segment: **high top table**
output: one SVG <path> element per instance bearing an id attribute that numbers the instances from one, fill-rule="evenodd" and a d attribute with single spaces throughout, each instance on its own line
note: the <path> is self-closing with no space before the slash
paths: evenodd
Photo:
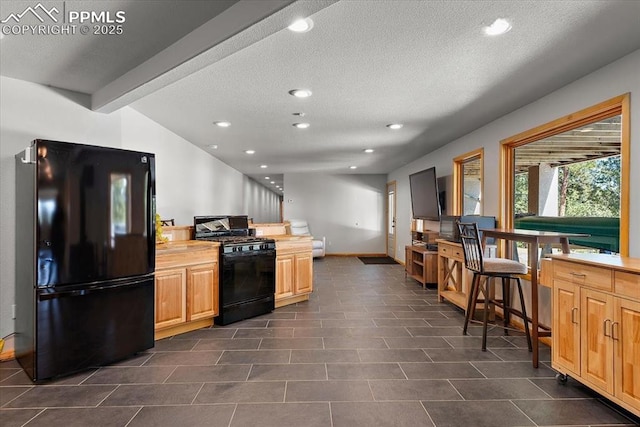
<path id="1" fill-rule="evenodd" d="M 531 329 L 532 347 L 533 353 L 532 357 L 533 367 L 538 369 L 539 361 L 539 337 L 546 337 L 551 336 L 551 331 L 547 329 L 540 331 L 538 305 L 538 249 L 541 244 L 561 243 L 563 253 L 569 253 L 569 238 L 583 237 L 588 237 L 588 234 L 555 232 L 520 229 L 481 229 L 482 235 L 482 246 L 485 247 L 487 238 L 503 239 L 509 241 L 523 242 L 528 244 L 528 258 L 530 262 L 531 274 Z"/>

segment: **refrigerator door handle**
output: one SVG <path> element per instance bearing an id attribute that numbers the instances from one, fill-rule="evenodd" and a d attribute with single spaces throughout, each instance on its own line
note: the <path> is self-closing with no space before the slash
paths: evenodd
<path id="1" fill-rule="evenodd" d="M 142 279 L 131 281 L 131 280 L 108 285 L 89 286 L 85 288 L 56 291 L 49 291 L 52 289 L 48 287 L 46 291 L 38 293 L 38 300 L 43 301 L 61 298 L 81 296 L 106 290 L 110 290 L 129 287 L 144 283 L 148 278 L 148 276 Z"/>

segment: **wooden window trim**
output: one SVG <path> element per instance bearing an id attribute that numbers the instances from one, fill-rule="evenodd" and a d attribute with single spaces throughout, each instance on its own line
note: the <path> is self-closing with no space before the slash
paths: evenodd
<path id="1" fill-rule="evenodd" d="M 621 175 L 620 240 L 619 244 L 621 256 L 628 256 L 629 250 L 629 221 L 630 205 L 629 201 L 630 181 L 630 94 L 626 93 L 582 110 L 568 115 L 502 140 L 500 150 L 500 187 L 499 202 L 500 206 L 499 219 L 500 226 L 504 228 L 513 228 L 514 210 L 514 175 L 515 171 L 514 152 L 517 147 L 577 128 L 596 121 L 621 114 Z"/>
<path id="2" fill-rule="evenodd" d="M 462 215 L 464 202 L 463 185 L 464 177 L 463 168 L 465 163 L 472 160 L 480 159 L 480 167 L 479 171 L 480 175 L 482 200 L 481 199 L 480 210 L 482 215 L 484 211 L 484 148 L 480 148 L 453 158 L 453 194 L 452 209 L 453 215 Z"/>

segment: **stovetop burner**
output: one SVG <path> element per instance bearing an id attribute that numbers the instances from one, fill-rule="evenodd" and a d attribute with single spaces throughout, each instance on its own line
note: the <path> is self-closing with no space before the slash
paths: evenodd
<path id="1" fill-rule="evenodd" d="M 208 236 L 198 238 L 198 240 L 202 240 L 213 241 L 218 242 L 224 245 L 235 244 L 260 243 L 265 242 L 269 242 L 274 241 L 266 238 L 251 236 Z"/>

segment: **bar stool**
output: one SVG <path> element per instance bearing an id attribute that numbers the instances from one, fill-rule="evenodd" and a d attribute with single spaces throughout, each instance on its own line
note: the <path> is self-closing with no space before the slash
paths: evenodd
<path id="1" fill-rule="evenodd" d="M 484 258 L 478 230 L 476 223 L 461 223 L 457 223 L 460 234 L 466 268 L 474 272 L 473 279 L 469 293 L 464 325 L 463 334 L 466 335 L 469 322 L 474 316 L 476 303 L 484 303 L 482 350 L 486 352 L 487 331 L 489 308 L 495 311 L 495 306 L 503 309 L 503 325 L 504 331 L 508 336 L 508 330 L 518 330 L 508 327 L 512 315 L 522 318 L 529 351 L 532 351 L 532 346 L 523 292 L 519 275 L 527 273 L 527 266 L 516 261 L 503 258 Z M 511 283 L 514 279 L 516 283 L 521 307 L 521 311 L 511 307 Z M 494 282 L 495 278 L 500 278 L 502 283 L 502 299 L 495 298 Z M 484 299 L 479 299 L 481 291 Z M 483 275 L 485 280 L 481 281 Z"/>

